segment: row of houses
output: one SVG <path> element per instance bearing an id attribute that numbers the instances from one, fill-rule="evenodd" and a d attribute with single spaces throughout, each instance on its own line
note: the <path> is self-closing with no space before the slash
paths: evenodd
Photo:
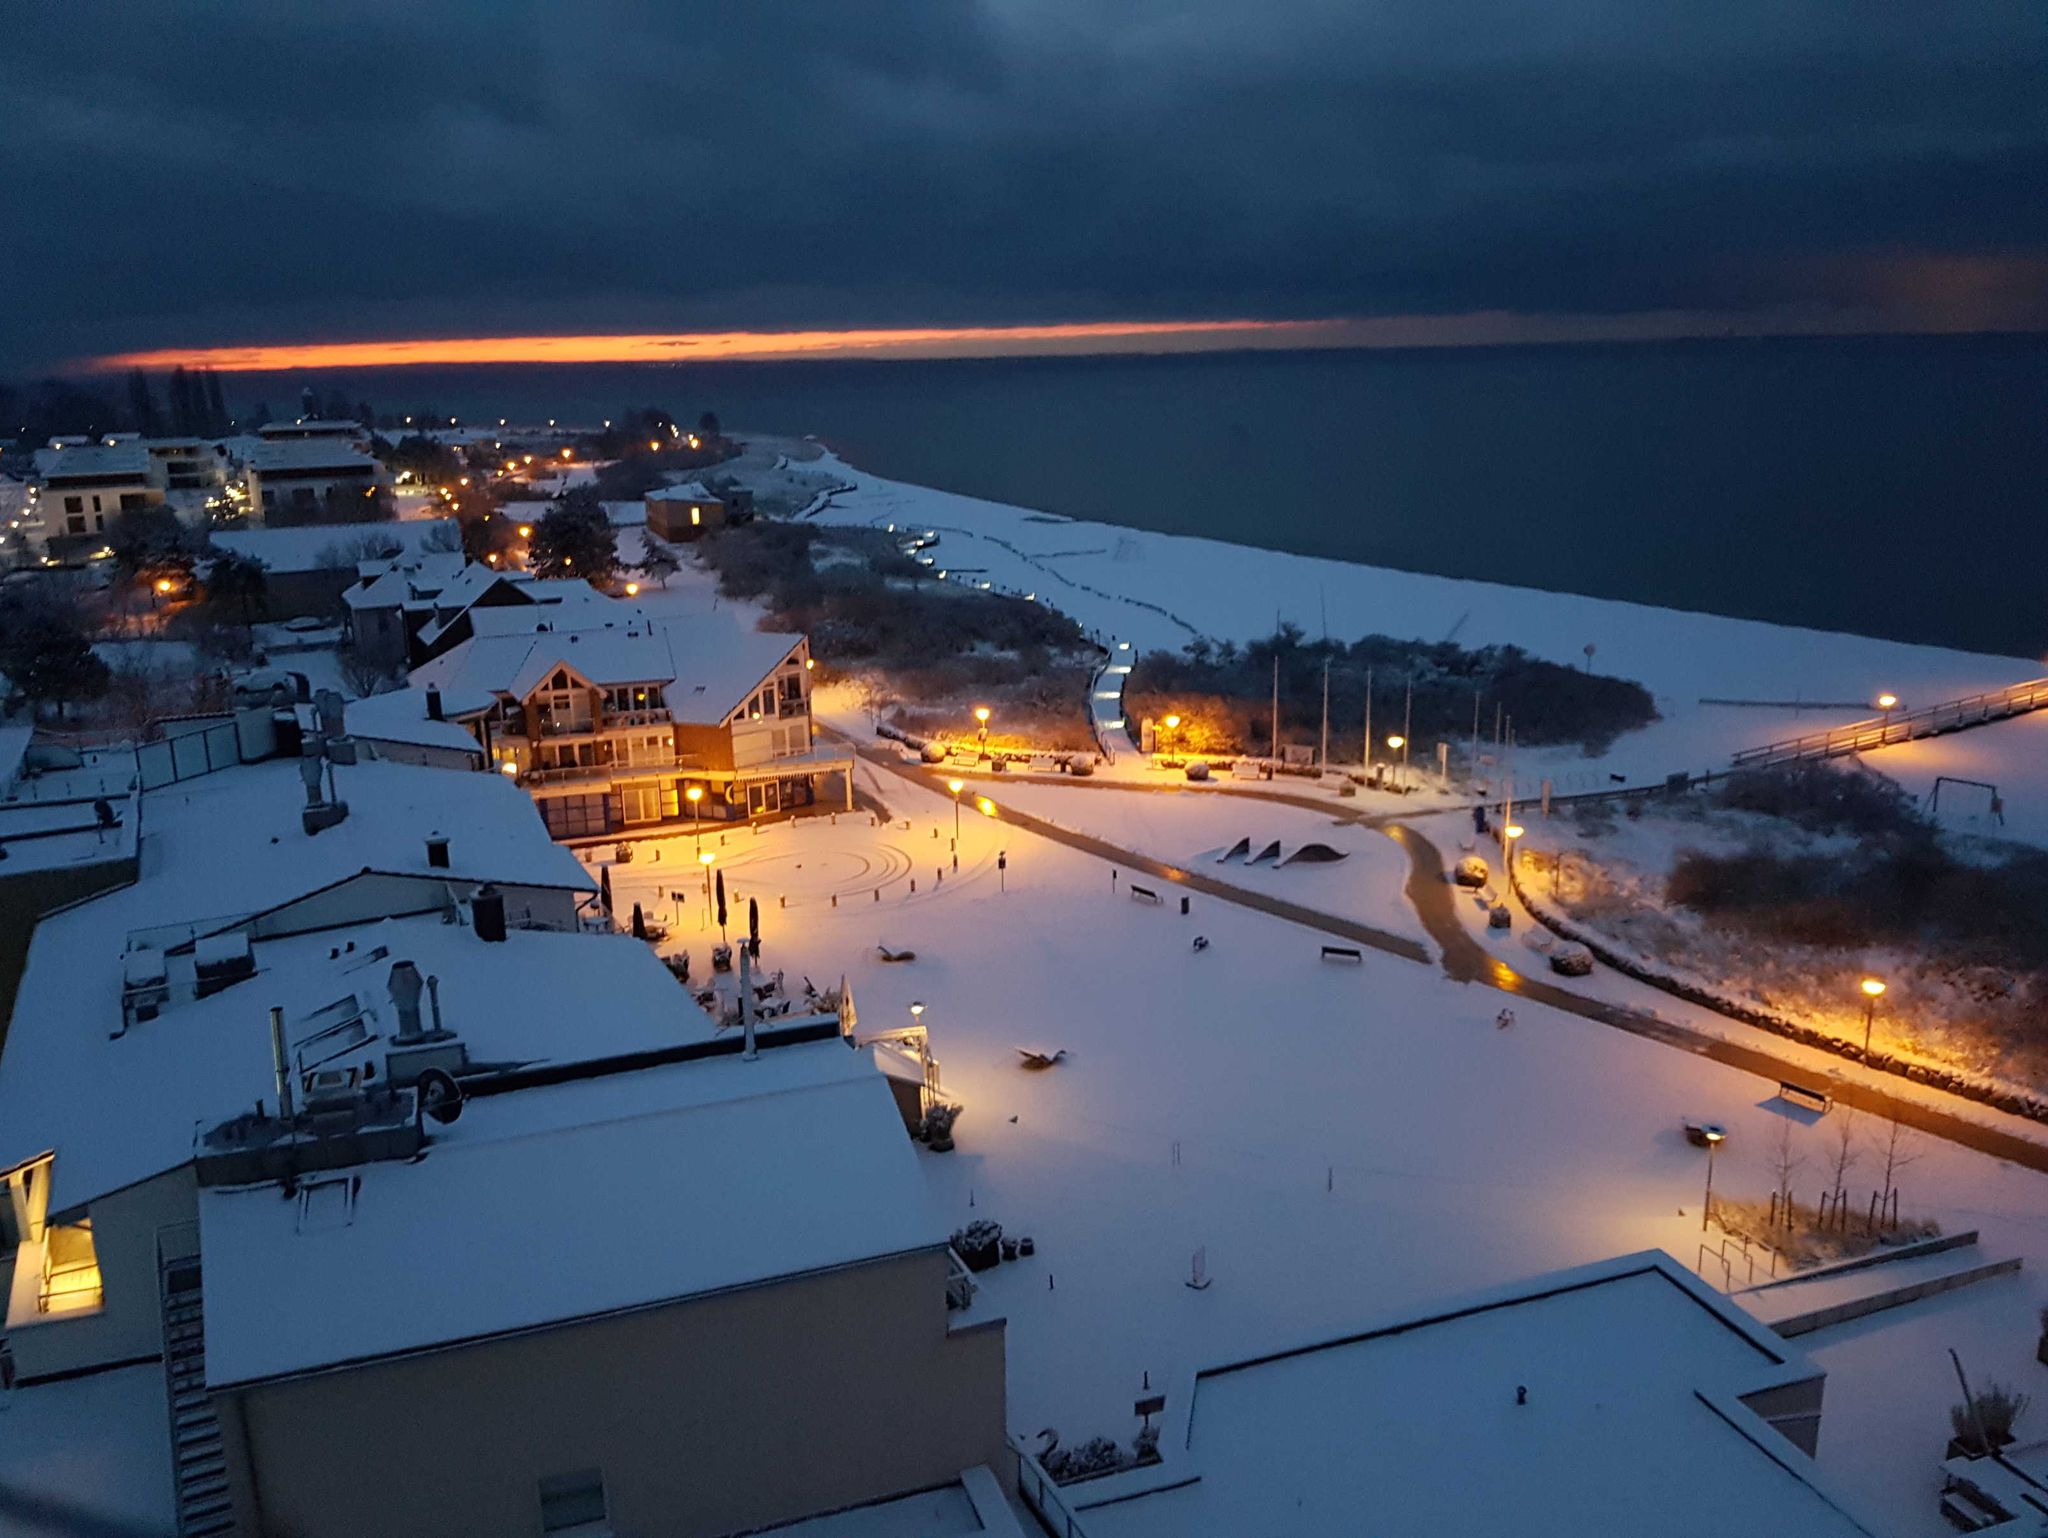
<path id="1" fill-rule="evenodd" d="M 73 565 L 103 546 L 112 521 L 123 511 L 167 505 L 194 522 L 204 521 L 210 511 L 233 507 L 251 527 L 300 525 L 328 520 L 339 498 L 373 496 L 389 488 L 389 477 L 368 451 L 369 433 L 353 422 L 301 421 L 267 424 L 252 434 L 212 439 L 194 436 L 148 437 L 130 433 L 91 438 L 62 436 L 34 454 L 32 475 L 8 533 L 7 548 L 18 562 L 33 559 Z"/>
<path id="2" fill-rule="evenodd" d="M 918 1094 L 853 1034 L 852 1003 L 728 1031 L 642 942 L 610 930 L 589 874 L 507 779 L 380 761 L 362 743 L 321 731 L 295 756 L 201 768 L 135 795 L 125 880 L 36 924 L 0 1061 L 0 1487 L 35 1515 L 83 1529 L 254 1535 L 622 1533 L 708 1538 L 945 1495 L 974 1521 L 948 1530 L 1012 1534 L 1002 1321 L 957 1322 L 957 1269 L 905 1125 Z"/>

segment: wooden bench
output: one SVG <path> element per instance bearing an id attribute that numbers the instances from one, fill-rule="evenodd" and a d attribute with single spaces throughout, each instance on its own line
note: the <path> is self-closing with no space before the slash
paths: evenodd
<path id="1" fill-rule="evenodd" d="M 1780 1081 L 1778 1096 L 1791 1103 L 1824 1115 L 1832 1108 L 1832 1098 L 1828 1093 L 1789 1081 Z"/>
<path id="2" fill-rule="evenodd" d="M 1128 889 L 1132 898 L 1136 900 L 1142 900 L 1158 906 L 1162 900 L 1156 891 L 1132 883 Z"/>
<path id="3" fill-rule="evenodd" d="M 1325 961 L 1347 962 L 1362 965 L 1363 959 L 1362 951 L 1358 948 L 1324 944 L 1321 948 L 1321 958 Z"/>

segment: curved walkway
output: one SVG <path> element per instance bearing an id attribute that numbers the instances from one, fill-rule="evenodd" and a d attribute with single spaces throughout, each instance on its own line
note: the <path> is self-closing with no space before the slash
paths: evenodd
<path id="1" fill-rule="evenodd" d="M 1439 952 L 1444 973 L 1453 980 L 1487 986 L 1777 1082 L 1810 1080 L 1811 1067 L 1755 1046 L 1730 1041 L 1640 1011 L 1594 999 L 1516 971 L 1473 938 L 1460 921 L 1440 850 L 1412 827 L 1384 814 L 1346 813 L 1305 797 L 1246 791 L 1237 794 L 1328 812 L 1337 820 L 1381 827 L 1407 851 L 1411 870 L 1404 890 Z M 1409 938 L 1232 885 L 993 802 L 997 818 L 1060 844 L 1205 895 L 1414 961 L 1429 963 L 1429 952 Z M 2048 1145 L 1846 1077 L 1831 1080 L 1830 1093 L 1843 1105 L 1870 1112 L 1939 1138 L 2048 1174 Z M 933 789 L 930 778 L 891 755 L 846 738 L 856 754 L 914 784 Z M 1099 788 L 1165 791 L 1176 787 L 1102 783 Z M 1098 788 L 1096 782 L 1075 780 L 1072 787 Z"/>

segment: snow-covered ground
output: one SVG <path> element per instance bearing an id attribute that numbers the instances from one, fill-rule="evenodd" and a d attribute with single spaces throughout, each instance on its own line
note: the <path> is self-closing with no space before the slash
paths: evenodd
<path id="1" fill-rule="evenodd" d="M 850 484 L 815 515 L 819 521 L 939 531 L 934 557 L 955 578 L 1038 595 L 1105 639 L 1129 640 L 1137 650 L 1178 649 L 1197 633 L 1241 642 L 1271 634 L 1277 619 L 1349 639 L 1372 632 L 1472 645 L 1510 642 L 1554 661 L 1583 666 L 1591 644 L 1593 667 L 1638 680 L 1652 691 L 1663 719 L 1592 760 L 1572 749 L 1522 750 L 1515 767 L 1522 779 L 1552 778 L 1559 792 L 1607 788 L 1614 773 L 1638 783 L 1677 771 L 1719 768 L 1736 749 L 1864 718 L 1880 692 L 1917 707 L 2041 675 L 2041 659 L 2013 659 L 1346 563 L 1064 518 L 873 476 L 826 453 L 810 464 L 821 484 Z M 2002 727 L 1944 740 L 1990 771 L 1971 776 L 2007 784 L 2007 827 L 2048 840 L 2048 768 L 2022 769 L 2048 760 Z M 1895 751 L 1903 756 L 1952 750 L 1924 745 Z"/>
<path id="2" fill-rule="evenodd" d="M 1008 1316 L 1012 1425 L 1026 1432 L 1051 1423 L 1069 1440 L 1132 1431 L 1127 1406 L 1140 1377 L 1236 1357 L 1530 1273 L 1652 1246 L 1696 1260 L 1703 1163 L 1679 1132 L 1683 1116 L 1709 1116 L 1731 1128 L 1716 1184 L 1726 1192 L 1767 1190 L 1774 1084 L 1526 1001 L 1513 1030 L 1496 1029 L 1499 993 L 1449 982 L 1438 968 L 1373 954 L 1362 968 L 1322 964 L 1317 933 L 1197 894 L 1191 916 L 1132 902 L 1099 860 L 966 810 L 961 872 L 951 872 L 952 799 L 862 765 L 899 820 L 883 830 L 862 814 L 707 835 L 742 929 L 746 896 L 761 899 L 765 967 L 826 984 L 849 975 L 864 1030 L 909 1024 L 909 1004 L 922 1002 L 947 1092 L 965 1103 L 957 1153 L 923 1157 L 932 1192 L 956 1224 L 985 1216 L 1038 1240 L 1038 1256 L 987 1274 L 976 1313 Z M 2000 1343 L 2028 1322 L 2048 1256 L 2048 1179 L 1923 1139 L 1906 1198 L 1951 1226 L 1980 1226 L 1994 1254 L 2025 1253 L 2032 1268 L 2017 1283 L 1960 1294 L 1950 1308 L 1984 1307 L 1986 1339 Z M 1897 1498 L 1866 1505 L 1879 1531 L 1932 1534 L 1946 1387 L 1914 1366 L 1914 1383 L 1871 1403 L 1832 1420 L 1847 1391 L 1832 1392 L 1823 1460 L 1852 1483 Z M 1185 859 L 1252 831 L 1244 801 L 1014 783 L 989 792 L 1104 836 Z M 710 939 L 688 836 L 641 843 L 612 879 L 619 904 L 645 900 L 701 963 Z M 1361 852 L 1323 874 L 1397 892 L 1403 868 Z M 1068 1059 L 1043 1073 L 1022 1068 L 1017 1048 L 1067 1048 Z M 2033 1370 L 2002 1343 L 1981 1370 L 2015 1378 Z M 1215 1284 L 1200 1293 L 1182 1285 L 1198 1247 Z M 1283 838 L 1290 809 L 1254 804 L 1259 823 Z M 1819 1179 L 1822 1132 L 1800 1130 L 1813 1179 Z M 1605 981 L 1666 1004 L 1673 1019 L 1688 1009 L 1623 979 Z M 915 963 L 882 963 L 876 945 L 917 950 Z M 1451 849 L 1451 818 L 1433 831 Z"/>

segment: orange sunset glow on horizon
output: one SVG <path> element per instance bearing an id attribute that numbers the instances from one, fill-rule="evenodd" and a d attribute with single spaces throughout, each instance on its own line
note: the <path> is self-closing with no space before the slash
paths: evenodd
<path id="1" fill-rule="evenodd" d="M 90 360 L 89 367 L 99 371 L 183 367 L 233 372 L 445 365 L 562 364 L 771 360 L 790 357 L 934 357 L 1002 355 L 1044 351 L 1189 350 L 1227 346 L 1311 346 L 1346 322 L 1226 319 L 1201 321 L 1123 321 L 994 326 L 471 337 L 166 348 L 118 354 Z"/>

